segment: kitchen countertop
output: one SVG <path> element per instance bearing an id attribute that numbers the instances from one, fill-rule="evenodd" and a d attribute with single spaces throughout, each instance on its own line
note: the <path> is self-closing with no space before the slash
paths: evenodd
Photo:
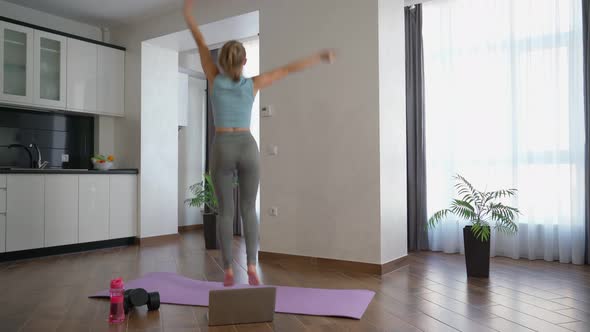
<path id="1" fill-rule="evenodd" d="M 112 169 L 108 171 L 95 170 L 75 169 L 30 169 L 20 168 L 16 169 L 4 168 L 0 168 L 0 174 L 78 174 L 82 175 L 84 174 L 88 175 L 103 174 L 107 175 L 120 174 L 138 174 L 138 169 Z"/>

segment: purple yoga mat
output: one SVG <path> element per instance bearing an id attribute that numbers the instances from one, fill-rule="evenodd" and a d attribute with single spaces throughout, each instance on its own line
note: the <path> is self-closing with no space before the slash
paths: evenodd
<path id="1" fill-rule="evenodd" d="M 341 317 L 356 319 L 360 320 L 375 294 L 373 291 L 363 290 L 347 290 L 321 289 L 275 286 L 277 291 L 275 312 L 281 313 Z M 124 282 L 126 289 L 143 288 L 149 292 L 159 291 L 161 303 L 187 305 L 208 306 L 209 290 L 226 289 L 221 283 L 196 280 L 187 278 L 173 273 L 158 272 L 148 274 L 139 279 Z M 101 291 L 90 298 L 102 298 L 109 297 L 108 291 Z M 247 285 L 237 285 L 232 288 L 239 288 L 252 287 Z"/>

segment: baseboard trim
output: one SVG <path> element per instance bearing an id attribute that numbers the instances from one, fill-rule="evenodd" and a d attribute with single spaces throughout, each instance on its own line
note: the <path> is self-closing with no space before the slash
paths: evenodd
<path id="1" fill-rule="evenodd" d="M 103 249 L 126 246 L 133 245 L 135 241 L 135 237 L 117 239 L 76 244 L 52 247 L 40 248 L 35 249 L 2 253 L 0 255 L 0 262 L 12 261 L 51 256 L 74 253 Z"/>
<path id="2" fill-rule="evenodd" d="M 350 271 L 378 275 L 383 275 L 394 271 L 407 265 L 408 265 L 408 257 L 406 256 L 400 258 L 384 264 L 375 264 L 340 260 L 303 256 L 268 252 L 260 251 L 258 255 L 260 261 L 270 262 L 280 260 L 288 260 L 313 265 L 321 266 L 325 268 L 343 271 Z"/>
<path id="3" fill-rule="evenodd" d="M 408 265 L 409 265 L 409 259 L 408 255 L 406 255 L 394 260 L 384 264 L 381 264 L 381 275 L 384 275 L 399 269 Z"/>
<path id="4" fill-rule="evenodd" d="M 177 233 L 175 234 L 171 234 L 167 235 L 157 236 L 141 238 L 136 238 L 136 244 L 142 246 L 150 246 L 166 244 L 175 242 L 179 240 L 180 236 L 181 235 Z"/>
<path id="5" fill-rule="evenodd" d="M 179 233 L 183 233 L 192 231 L 201 230 L 203 229 L 203 225 L 201 224 L 196 224 L 194 225 L 178 226 L 178 231 Z"/>

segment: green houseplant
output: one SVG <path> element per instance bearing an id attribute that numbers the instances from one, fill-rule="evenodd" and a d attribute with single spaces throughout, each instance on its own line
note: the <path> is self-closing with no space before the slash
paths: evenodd
<path id="1" fill-rule="evenodd" d="M 489 277 L 490 241 L 492 224 L 496 231 L 507 234 L 515 234 L 518 230 L 518 226 L 515 221 L 516 216 L 520 213 L 518 209 L 504 204 L 500 200 L 507 197 L 516 196 L 517 189 L 507 189 L 488 192 L 478 190 L 460 174 L 453 177 L 456 181 L 455 187 L 460 198 L 456 198 L 451 202 L 450 207 L 436 212 L 428 221 L 428 227 L 434 228 L 449 215 L 454 215 L 468 221 L 470 224 L 463 229 L 467 275 L 474 277 Z"/>
<path id="2" fill-rule="evenodd" d="M 203 174 L 203 181 L 195 184 L 189 187 L 190 192 L 192 193 L 193 197 L 184 201 L 192 207 L 199 207 L 203 208 L 202 212 L 205 242 L 206 249 L 217 249 L 216 218 L 218 210 L 218 201 L 215 192 L 211 175 L 208 173 Z"/>

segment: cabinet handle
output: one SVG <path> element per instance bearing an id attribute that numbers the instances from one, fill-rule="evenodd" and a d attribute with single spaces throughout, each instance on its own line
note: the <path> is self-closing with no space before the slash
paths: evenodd
<path id="1" fill-rule="evenodd" d="M 7 191 L 7 188 L 0 188 L 0 191 Z"/>

